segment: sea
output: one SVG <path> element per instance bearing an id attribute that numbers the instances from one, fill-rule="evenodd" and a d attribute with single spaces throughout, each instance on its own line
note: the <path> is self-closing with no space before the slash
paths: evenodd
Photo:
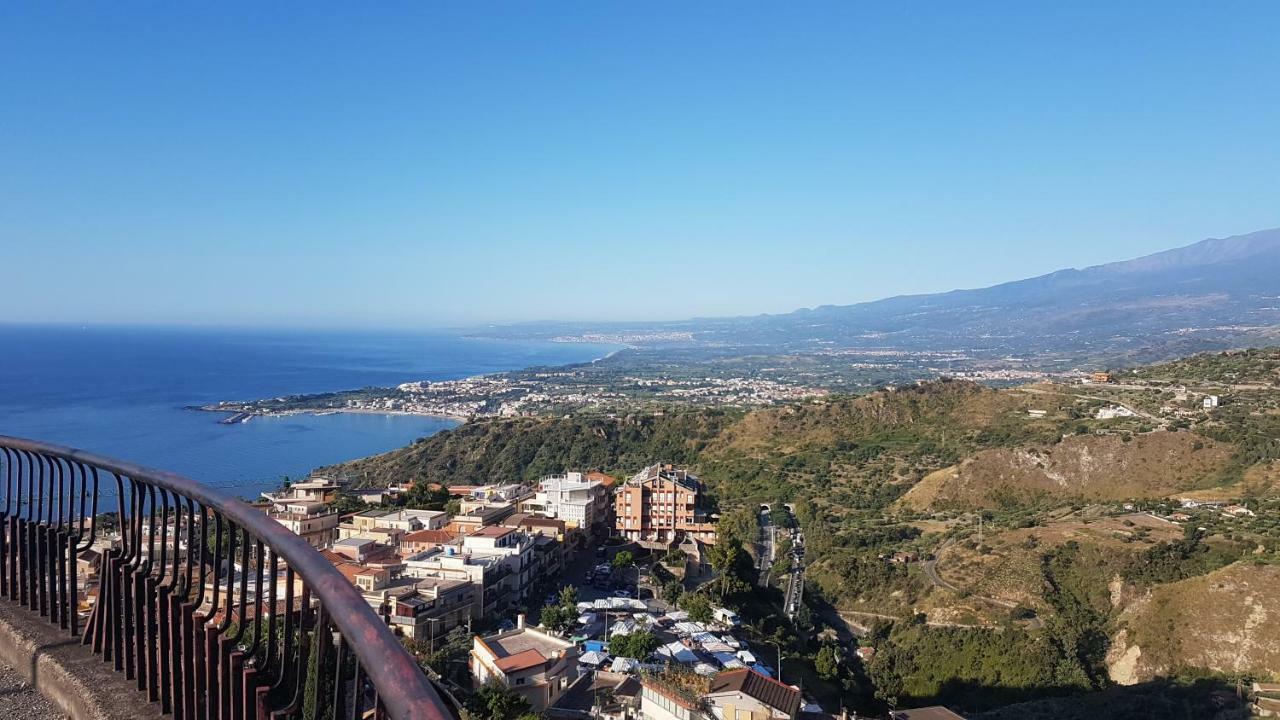
<path id="1" fill-rule="evenodd" d="M 438 381 L 535 366 L 588 362 L 617 349 L 607 345 L 480 339 L 447 332 L 393 332 L 124 327 L 0 326 L 0 434 L 50 441 L 189 476 L 245 498 L 276 487 L 285 479 L 303 477 L 316 467 L 388 451 L 457 425 L 457 420 L 422 416 L 363 414 L 296 415 L 255 418 L 232 426 L 218 423 L 225 415 L 186 408 L 226 400 L 246 400 L 397 384 L 418 380 Z"/>

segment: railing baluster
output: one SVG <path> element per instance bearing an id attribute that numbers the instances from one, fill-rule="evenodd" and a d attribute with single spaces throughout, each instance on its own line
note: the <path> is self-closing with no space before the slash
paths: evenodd
<path id="1" fill-rule="evenodd" d="M 0 436 L 0 594 L 61 628 L 124 675 L 175 720 L 254 720 L 304 716 L 309 720 L 362 716 L 368 707 L 380 715 L 388 705 L 396 718 L 433 720 L 450 717 L 452 712 L 354 587 L 306 543 L 269 518 L 235 500 L 188 479 L 57 446 Z M 116 506 L 99 518 L 99 499 L 112 494 L 99 483 L 99 472 L 112 474 Z M 99 558 L 85 566 L 91 585 L 80 576 L 81 556 Z M 90 599 L 88 616 L 80 616 L 84 597 Z"/>

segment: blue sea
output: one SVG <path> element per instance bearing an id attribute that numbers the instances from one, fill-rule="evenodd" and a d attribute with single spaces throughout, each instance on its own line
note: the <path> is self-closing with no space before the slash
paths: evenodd
<path id="1" fill-rule="evenodd" d="M 52 441 L 191 476 L 247 498 L 278 485 L 284 477 L 299 477 L 319 466 L 387 451 L 458 424 L 450 419 L 394 415 L 347 414 L 256 417 L 244 424 L 220 425 L 221 414 L 184 409 L 221 400 L 243 400 L 397 384 L 415 380 L 445 380 L 498 371 L 587 361 L 603 356 L 615 348 L 597 345 L 474 339 L 443 333 L 345 332 L 77 327 L 0 326 L 0 434 Z"/>

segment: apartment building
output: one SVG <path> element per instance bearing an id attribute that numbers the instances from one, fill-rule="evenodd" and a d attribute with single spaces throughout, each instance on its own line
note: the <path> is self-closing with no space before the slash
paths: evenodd
<path id="1" fill-rule="evenodd" d="M 799 717 L 802 700 L 800 690 L 763 675 L 751 669 L 743 668 L 722 672 L 712 678 L 702 701 L 715 717 L 724 720 L 792 720 Z"/>
<path id="2" fill-rule="evenodd" d="M 615 500 L 615 527 L 617 534 L 651 548 L 665 548 L 682 539 L 693 539 L 706 543 L 715 543 L 715 524 L 701 507 L 703 487 L 697 477 L 671 465 L 653 465 L 631 478 L 618 490 Z"/>
<path id="3" fill-rule="evenodd" d="M 434 549 L 440 548 L 449 545 L 460 545 L 460 536 L 447 530 L 439 529 L 423 529 L 401 537 L 401 551 L 408 556 L 416 555 Z"/>
<path id="4" fill-rule="evenodd" d="M 338 536 L 339 515 L 331 510 L 330 504 L 337 494 L 338 486 L 331 480 L 323 478 L 314 478 L 307 481 L 296 483 L 277 493 L 262 493 L 262 497 L 269 503 L 266 513 L 291 532 L 303 538 L 315 548 L 327 548 Z"/>
<path id="5" fill-rule="evenodd" d="M 395 633 L 425 643 L 434 651 L 438 639 L 444 638 L 453 628 L 469 625 L 474 601 L 474 588 L 468 581 L 443 578 L 400 578 L 399 582 L 389 583 L 382 601 L 388 612 L 386 616 Z"/>
<path id="6" fill-rule="evenodd" d="M 475 588 L 473 617 L 495 617 L 526 597 L 537 566 L 534 539 L 512 528 L 492 526 L 463 537 L 460 545 L 445 545 L 408 557 L 405 561 L 405 575 L 421 578 L 435 577 L 466 580 Z"/>
<path id="7" fill-rule="evenodd" d="M 480 687 L 489 683 L 495 683 L 517 692 L 527 700 L 533 713 L 540 712 L 553 705 L 577 678 L 577 664 L 578 652 L 573 643 L 533 628 L 525 627 L 524 616 L 520 615 L 514 630 L 485 637 L 475 636 L 470 656 L 470 666 L 475 687 Z"/>
<path id="8" fill-rule="evenodd" d="M 333 551 L 323 551 L 324 557 L 358 589 L 371 608 L 386 620 L 396 634 L 426 642 L 434 649 L 436 638 L 442 637 L 451 630 L 470 621 L 475 600 L 473 585 L 467 580 L 438 577 L 416 578 L 404 573 L 405 567 L 396 554 L 384 546 L 376 546 L 368 539 L 348 538 L 335 542 Z"/>
<path id="9" fill-rule="evenodd" d="M 339 539 L 356 538 L 368 538 L 397 548 L 406 535 L 423 530 L 439 530 L 445 527 L 449 521 L 448 514 L 442 511 L 420 510 L 369 510 L 353 514 L 348 521 L 337 526 Z"/>
<path id="10" fill-rule="evenodd" d="M 583 534 L 580 530 L 568 526 L 565 521 L 540 516 L 517 513 L 503 520 L 502 525 L 522 531 L 533 540 L 535 565 L 532 571 L 532 577 L 558 577 L 563 571 L 568 558 L 566 550 L 569 544 L 578 545 Z"/>
<path id="11" fill-rule="evenodd" d="M 608 512 L 608 491 L 603 481 L 589 478 L 578 472 L 570 472 L 562 475 L 550 476 L 542 479 L 533 498 L 520 503 L 522 511 L 562 520 L 589 533 L 604 526 Z"/>

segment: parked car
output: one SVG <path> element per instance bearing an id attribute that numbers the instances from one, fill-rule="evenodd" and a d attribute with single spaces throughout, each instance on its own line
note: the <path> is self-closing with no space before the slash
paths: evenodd
<path id="1" fill-rule="evenodd" d="M 627 598 L 633 598 L 633 593 L 629 590 L 625 588 L 621 588 L 616 590 L 612 593 L 614 597 Z"/>

